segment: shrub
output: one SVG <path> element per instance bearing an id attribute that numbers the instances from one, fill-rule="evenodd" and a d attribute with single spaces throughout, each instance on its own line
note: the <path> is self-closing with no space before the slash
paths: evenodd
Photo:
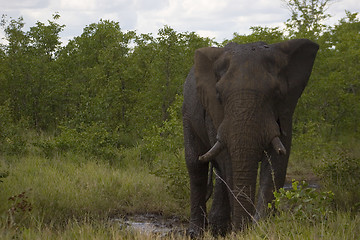
<path id="1" fill-rule="evenodd" d="M 320 192 L 313 188 L 309 188 L 307 183 L 303 180 L 300 185 L 298 181 L 292 180 L 292 190 L 285 190 L 282 188 L 274 192 L 274 198 L 273 203 L 269 204 L 269 208 L 274 208 L 281 213 L 290 213 L 295 215 L 296 219 L 302 220 L 309 221 L 314 223 L 320 221 L 325 220 L 333 213 L 331 208 L 333 201 L 334 194 L 330 191 Z"/>
<path id="2" fill-rule="evenodd" d="M 348 210 L 356 212 L 360 212 L 360 193 L 359 189 L 360 183 L 360 158 L 354 157 L 350 153 L 346 151 L 341 151 L 343 152 L 333 153 L 326 156 L 322 159 L 322 164 L 316 168 L 317 173 L 322 177 L 322 181 L 325 186 L 329 189 L 335 193 L 335 202 L 337 207 Z"/>
<path id="3" fill-rule="evenodd" d="M 85 154 L 87 156 L 94 156 L 111 161 L 118 158 L 119 149 L 124 146 L 129 146 L 130 142 L 125 133 L 114 130 L 109 130 L 104 123 L 98 122 L 94 122 L 89 124 L 82 124 L 75 128 L 64 126 L 59 127 L 59 134 L 51 138 L 41 140 L 35 143 L 36 146 L 40 147 L 46 157 L 51 157 L 56 153 L 64 153 L 69 152 Z"/>
<path id="4" fill-rule="evenodd" d="M 189 187 L 189 180 L 185 162 L 184 157 L 183 151 L 179 151 L 179 155 L 165 154 L 167 153 L 160 154 L 154 164 L 154 170 L 151 172 L 155 175 L 164 179 L 166 184 L 166 189 L 174 198 L 183 203 L 188 202 L 190 194 Z"/>
<path id="5" fill-rule="evenodd" d="M 144 138 L 144 146 L 143 151 L 148 157 L 150 161 L 156 159 L 158 152 L 167 152 L 176 155 L 179 153 L 179 149 L 183 149 L 183 134 L 182 121 L 180 111 L 182 104 L 183 100 L 183 96 L 177 95 L 174 102 L 168 109 L 169 119 L 165 120 L 160 127 L 155 125 L 149 130 Z"/>
<path id="6" fill-rule="evenodd" d="M 22 132 L 24 129 L 24 123 L 20 121 L 19 123 L 14 122 L 11 110 L 10 109 L 10 102 L 6 101 L 3 105 L 0 105 L 0 152 L 7 154 L 23 154 L 26 150 L 26 142 L 23 136 Z"/>
<path id="7" fill-rule="evenodd" d="M 7 210 L 6 215 L 6 221 L 9 228 L 13 228 L 16 229 L 23 226 L 25 222 L 31 218 L 31 212 L 33 207 L 31 201 L 30 201 L 27 193 L 33 189 L 29 189 L 28 191 L 23 191 L 22 193 L 14 195 L 8 198 L 8 200 L 10 203 L 10 208 Z"/>
<path id="8" fill-rule="evenodd" d="M 164 121 L 160 127 L 154 126 L 149 132 L 148 136 L 144 137 L 144 142 L 145 142 L 143 151 L 148 161 L 152 162 L 153 168 L 152 173 L 159 177 L 163 178 L 165 180 L 167 187 L 167 191 L 180 201 L 184 200 L 188 201 L 189 191 L 189 181 L 184 158 L 183 143 L 183 133 L 181 116 L 180 111 L 183 100 L 183 96 L 177 95 L 175 100 L 168 110 L 169 115 L 169 119 Z"/>

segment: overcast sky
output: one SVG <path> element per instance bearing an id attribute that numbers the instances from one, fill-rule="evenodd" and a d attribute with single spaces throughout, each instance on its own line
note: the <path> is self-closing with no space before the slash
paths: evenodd
<path id="1" fill-rule="evenodd" d="M 25 30 L 34 25 L 36 21 L 47 22 L 56 11 L 62 17 L 56 22 L 67 25 L 61 35 L 63 42 L 82 34 L 83 28 L 92 23 L 97 23 L 101 19 L 119 22 L 122 30 L 135 30 L 139 33 L 155 33 L 166 24 L 179 32 L 194 31 L 204 37 L 211 37 L 218 41 L 232 38 L 234 32 L 245 34 L 250 33 L 249 27 L 256 26 L 280 27 L 290 17 L 289 13 L 281 0 L 0 0 L 0 13 L 16 19 L 21 16 L 25 19 Z M 359 0 L 337 0 L 330 5 L 328 12 L 333 16 L 330 23 L 335 23 L 341 18 L 345 17 L 345 9 L 354 12 L 360 12 L 360 5 Z M 0 30 L 0 37 L 4 36 L 4 31 Z"/>

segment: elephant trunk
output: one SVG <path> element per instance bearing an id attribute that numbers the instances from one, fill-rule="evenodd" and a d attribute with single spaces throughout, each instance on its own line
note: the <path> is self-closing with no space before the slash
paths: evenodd
<path id="1" fill-rule="evenodd" d="M 241 142 L 239 145 L 232 146 L 228 146 L 230 151 L 232 167 L 232 190 L 230 193 L 230 197 L 232 204 L 232 219 L 233 225 L 236 230 L 242 230 L 248 223 L 253 222 L 253 218 L 255 211 L 255 204 L 256 184 L 258 169 L 258 164 L 263 154 L 263 148 L 254 148 Z M 274 137 L 271 143 L 278 154 L 284 155 L 286 154 L 286 150 L 278 137 Z"/>
<path id="2" fill-rule="evenodd" d="M 230 199 L 232 199 L 232 219 L 233 225 L 235 229 L 240 230 L 247 224 L 252 221 L 250 220 L 254 214 L 255 210 L 254 199 L 255 201 L 256 184 L 258 164 L 258 158 L 260 157 L 256 150 L 246 149 L 241 149 L 237 152 L 231 154 L 232 162 L 232 189 L 230 193 Z"/>
<path id="3" fill-rule="evenodd" d="M 232 221 L 233 225 L 236 230 L 241 230 L 246 224 L 250 222 L 255 211 L 255 199 L 258 164 L 262 157 L 264 151 L 271 144 L 276 151 L 280 154 L 286 154 L 286 150 L 279 138 L 280 132 L 279 128 L 271 108 L 266 106 L 264 99 L 249 93 L 242 93 L 230 99 L 225 110 L 226 122 L 225 126 L 228 126 L 225 132 L 222 136 L 225 136 L 224 141 L 228 150 L 231 159 L 232 179 L 230 196 L 232 209 Z"/>

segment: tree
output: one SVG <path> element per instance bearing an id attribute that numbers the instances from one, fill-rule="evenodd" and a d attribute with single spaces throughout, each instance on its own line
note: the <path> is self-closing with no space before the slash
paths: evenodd
<path id="1" fill-rule="evenodd" d="M 286 25 L 286 29 L 288 32 L 290 38 L 295 37 L 299 38 L 304 37 L 309 38 L 315 40 L 322 34 L 326 27 L 322 22 L 331 16 L 326 14 L 329 4 L 334 0 L 283 0 L 285 7 L 289 10 L 291 14 L 291 18 L 287 20 Z"/>
<path id="2" fill-rule="evenodd" d="M 234 33 L 233 38 L 230 40 L 224 41 L 223 44 L 224 45 L 231 41 L 240 44 L 248 43 L 261 41 L 265 42 L 269 44 L 275 43 L 284 40 L 284 33 L 277 27 L 272 28 L 266 27 L 257 26 L 255 27 L 250 27 L 251 31 L 253 32 L 249 35 L 241 35 L 237 33 Z"/>
<path id="3" fill-rule="evenodd" d="M 351 135 L 356 136 L 359 134 L 360 102 L 359 89 L 360 91 L 360 73 L 358 69 L 360 62 L 360 40 L 359 35 L 360 27 L 360 23 L 356 13 L 352 14 L 347 11 L 347 17 L 340 20 L 339 23 L 332 27 L 321 35 L 318 40 L 320 47 L 309 83 L 297 107 L 295 121 L 296 125 L 306 124 L 315 125 L 322 134 L 332 138 L 341 135 Z M 308 130 L 305 128 L 301 127 L 301 132 Z"/>
<path id="4" fill-rule="evenodd" d="M 130 31 L 126 33 L 122 32 L 118 22 L 104 20 L 100 20 L 100 22 L 95 24 L 91 24 L 85 28 L 81 36 L 77 37 L 70 41 L 66 47 L 60 52 L 58 60 L 60 74 L 65 88 L 65 92 L 67 105 L 66 112 L 67 119 L 76 125 L 81 123 L 102 122 L 111 128 L 122 126 L 126 127 L 128 120 L 126 113 L 131 104 L 129 100 L 131 96 L 129 75 L 131 71 L 128 67 L 127 61 L 130 50 L 129 44 L 135 38 L 135 33 Z"/>
<path id="5" fill-rule="evenodd" d="M 165 25 L 158 33 L 156 38 L 150 35 L 142 35 L 136 40 L 137 46 L 135 46 L 134 51 L 130 56 L 133 65 L 137 66 L 134 72 L 139 87 L 136 96 L 135 105 L 133 111 L 129 113 L 134 117 L 134 122 L 137 126 L 136 128 L 142 136 L 144 128 L 148 130 L 154 126 L 159 126 L 169 118 L 168 108 L 172 105 L 177 94 L 181 96 L 185 79 L 193 63 L 193 56 L 195 49 L 211 45 L 212 41 L 208 38 L 202 38 L 193 32 L 189 33 L 179 33 Z"/>
<path id="6" fill-rule="evenodd" d="M 22 17 L 17 20 L 12 19 L 8 22 L 3 15 L 2 24 L 8 45 L 3 46 L 3 50 L 6 56 L 6 70 L 3 82 L 4 87 L 7 91 L 5 99 L 10 99 L 12 109 L 17 120 L 23 118 L 28 119 L 33 127 L 37 129 L 45 129 L 56 121 L 53 112 L 53 108 L 57 103 L 52 100 L 52 93 L 56 86 L 56 82 L 53 82 L 54 68 L 54 61 L 61 44 L 59 34 L 63 29 L 65 25 L 59 25 L 55 20 L 60 17 L 56 13 L 53 17 L 54 21 L 49 21 L 47 25 L 38 21 L 27 33 L 23 31 L 24 24 Z"/>
<path id="7" fill-rule="evenodd" d="M 326 65 L 324 64 L 324 69 L 322 77 L 326 77 L 323 82 L 324 86 L 327 85 L 328 90 L 325 91 L 330 95 L 325 99 L 332 99 L 332 103 L 328 107 L 328 113 L 326 117 L 333 126 L 333 130 L 335 134 L 344 133 L 359 134 L 360 104 L 360 71 L 358 66 L 360 65 L 360 22 L 357 16 L 358 13 L 345 12 L 347 16 L 339 21 L 339 24 L 335 25 L 331 32 L 329 40 L 333 44 L 328 50 L 330 53 L 327 60 Z"/>

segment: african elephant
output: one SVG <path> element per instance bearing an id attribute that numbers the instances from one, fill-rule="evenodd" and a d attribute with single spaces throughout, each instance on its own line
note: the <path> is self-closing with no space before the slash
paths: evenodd
<path id="1" fill-rule="evenodd" d="M 224 234 L 230 230 L 242 230 L 245 225 L 266 215 L 267 205 L 273 198 L 273 191 L 284 186 L 292 135 L 292 117 L 299 98 L 308 82 L 319 45 L 307 39 L 296 39 L 269 45 L 263 42 L 244 44 L 228 43 L 224 48 L 208 47 L 195 50 L 194 65 L 186 79 L 184 86 L 183 122 L 186 163 L 190 179 L 191 215 L 189 229 L 190 234 L 200 234 L 208 223 L 216 234 Z M 208 215 L 206 208 L 209 165 L 213 166 L 216 174 L 212 206 Z M 255 207 L 255 194 L 258 169 L 260 165 L 259 188 Z"/>

